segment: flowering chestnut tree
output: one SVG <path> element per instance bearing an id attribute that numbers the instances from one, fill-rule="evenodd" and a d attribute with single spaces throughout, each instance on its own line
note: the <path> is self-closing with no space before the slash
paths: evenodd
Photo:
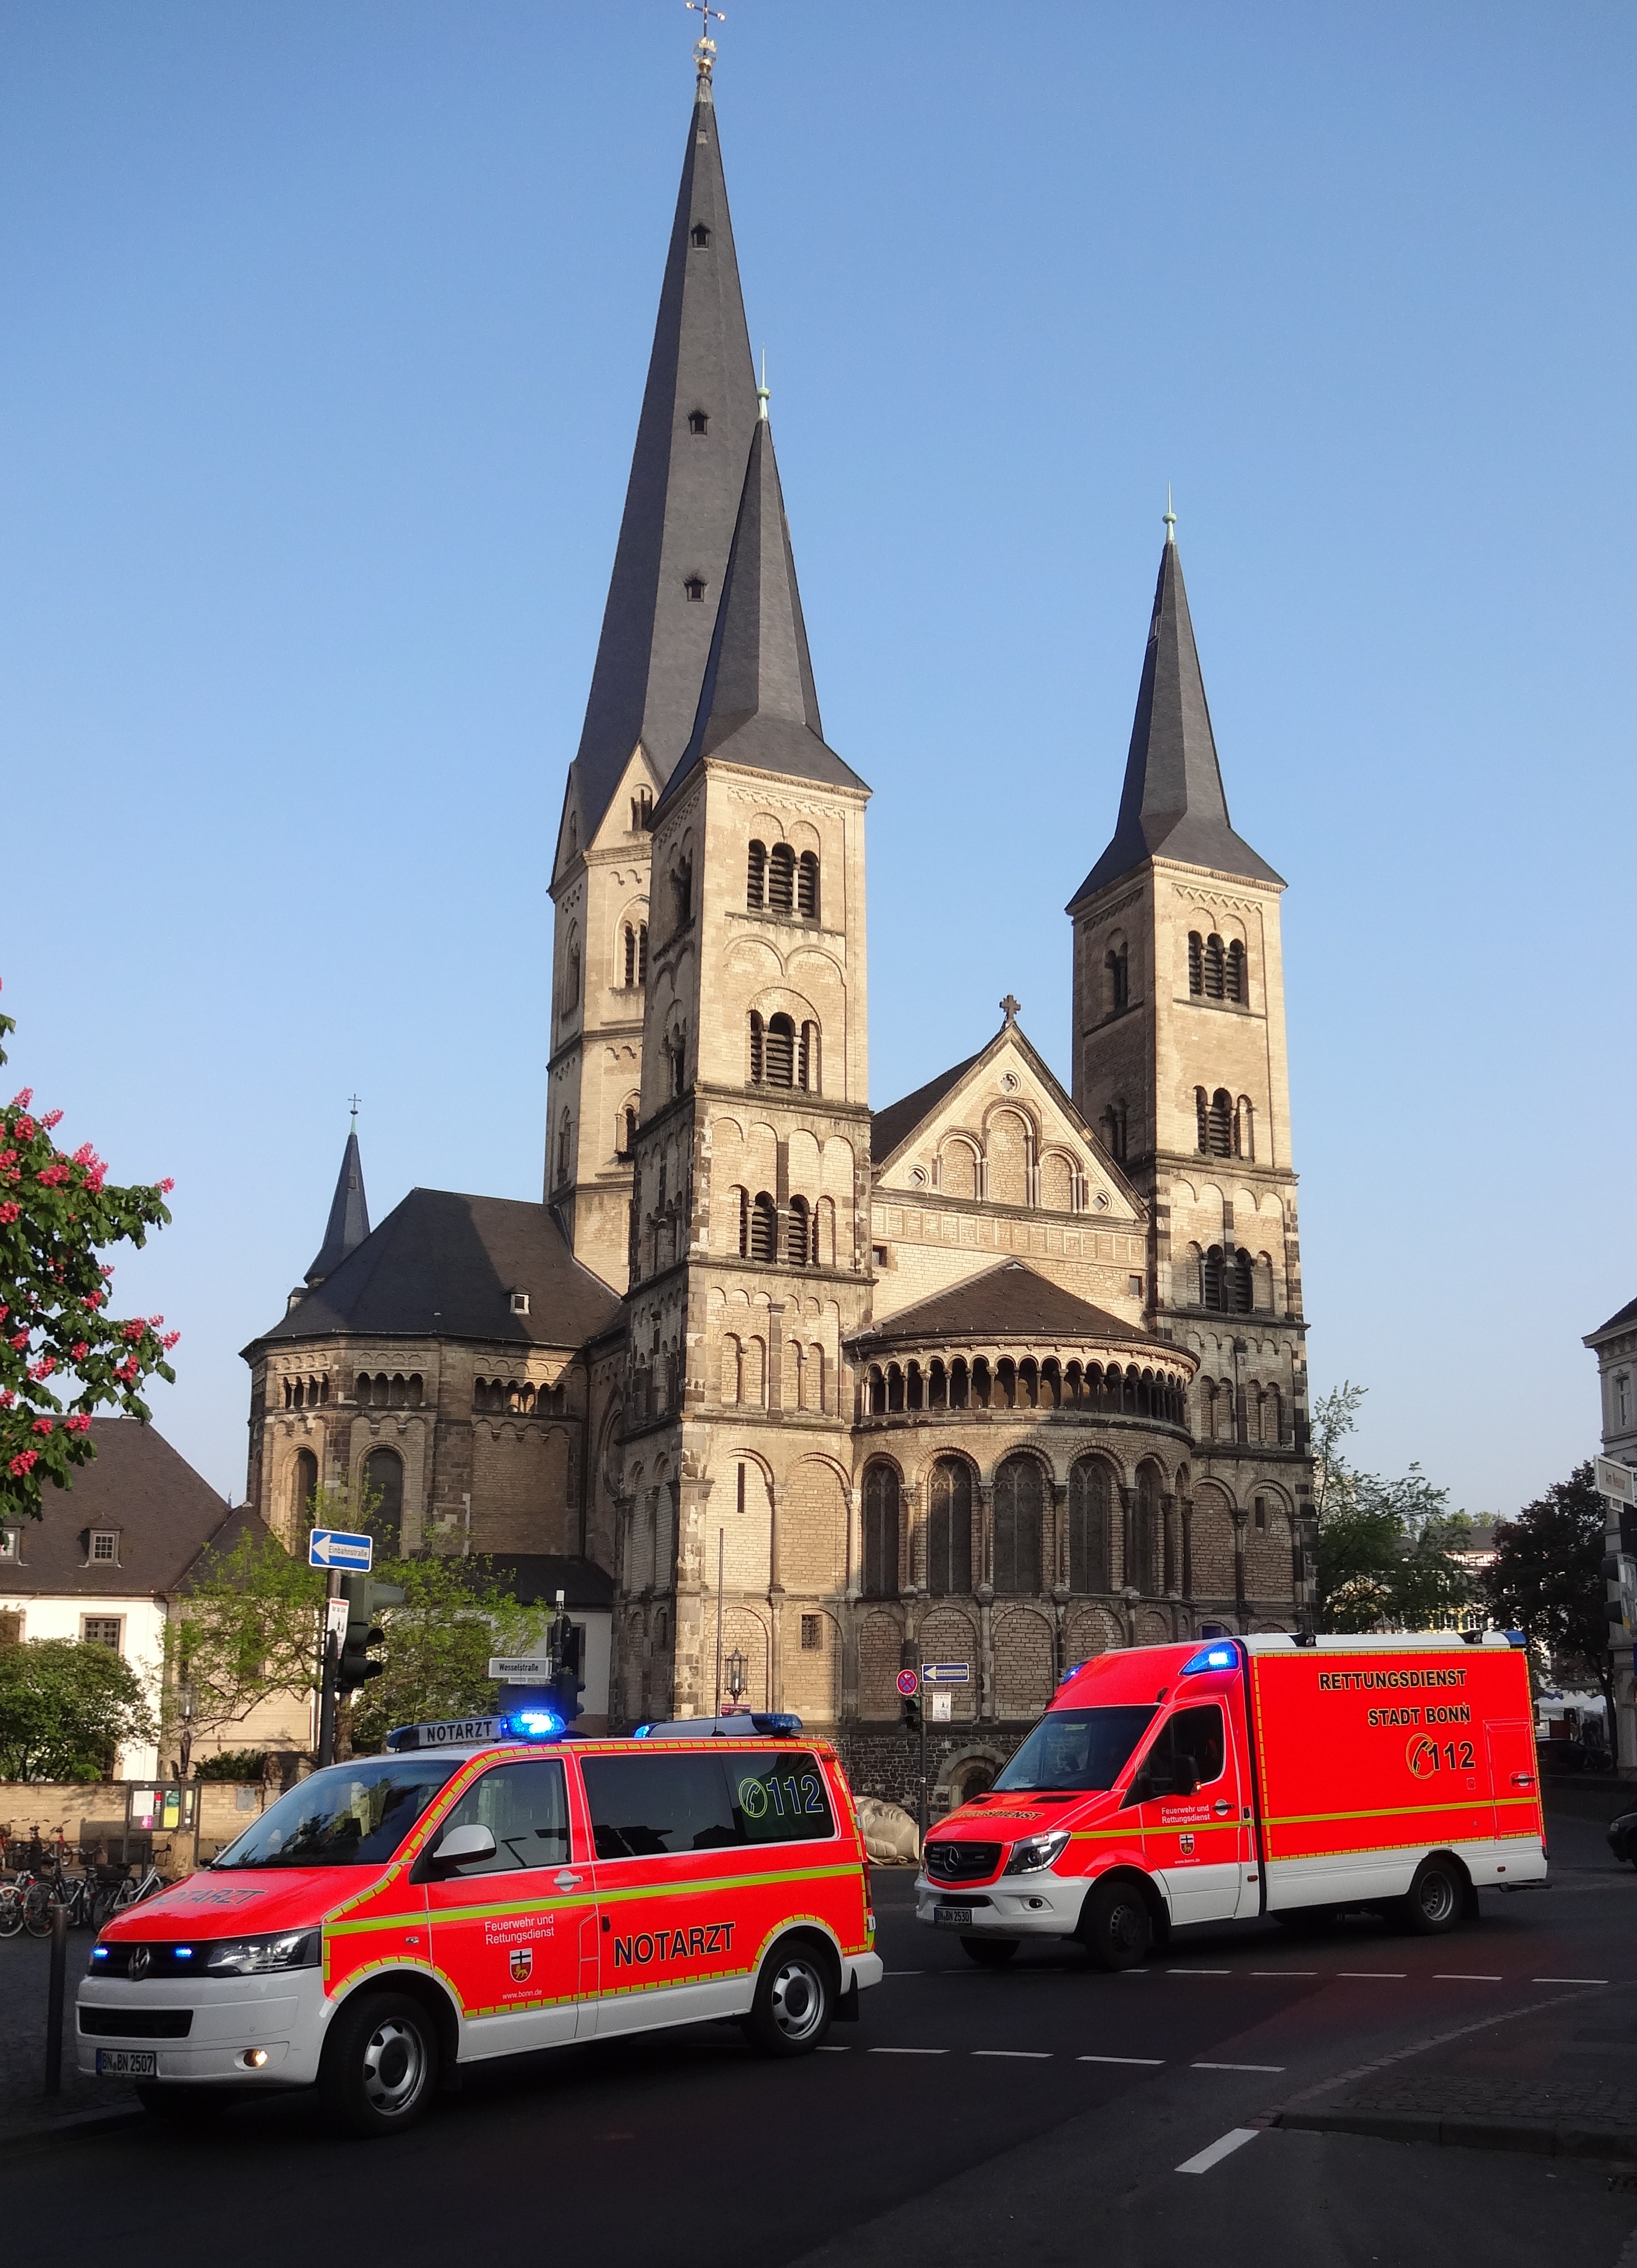
<path id="1" fill-rule="evenodd" d="M 119 1318 L 109 1312 L 111 1268 L 99 1256 L 118 1243 L 144 1246 L 149 1228 L 168 1225 L 171 1182 L 124 1188 L 107 1183 L 107 1167 L 87 1143 L 70 1157 L 51 1138 L 62 1112 L 34 1113 L 32 1090 L 25 1088 L 0 1109 L 0 1521 L 40 1516 L 42 1485 L 70 1486 L 70 1469 L 94 1457 L 89 1434 L 92 1412 L 104 1410 L 146 1421 L 150 1415 L 139 1392 L 149 1377 L 174 1378 L 166 1357 L 180 1335 L 165 1331 L 163 1316 Z M 0 1013 L 0 1041 L 15 1027 L 15 1020 Z"/>

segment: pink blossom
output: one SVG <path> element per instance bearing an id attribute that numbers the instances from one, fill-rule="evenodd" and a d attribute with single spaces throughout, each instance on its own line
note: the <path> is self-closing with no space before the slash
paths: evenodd
<path id="1" fill-rule="evenodd" d="M 56 1367 L 55 1358 L 46 1355 L 29 1366 L 28 1376 L 36 1381 L 41 1381 L 49 1376 Z"/>
<path id="2" fill-rule="evenodd" d="M 18 1478 L 25 1477 L 38 1461 L 38 1453 L 31 1448 L 21 1453 L 11 1460 L 9 1468 L 11 1476 Z"/>
<path id="3" fill-rule="evenodd" d="M 61 1122 L 63 1113 L 60 1108 L 44 1116 L 41 1122 L 42 1125 L 48 1130 L 53 1129 Z"/>
<path id="4" fill-rule="evenodd" d="M 83 1359 L 89 1351 L 89 1344 L 83 1339 L 73 1344 L 70 1349 L 70 1354 L 76 1361 Z"/>
<path id="5" fill-rule="evenodd" d="M 34 1433 L 48 1436 L 53 1429 L 53 1421 L 48 1418 L 38 1418 L 33 1421 L 32 1429 Z"/>
<path id="6" fill-rule="evenodd" d="M 11 1407 L 15 1402 L 16 1397 L 12 1389 L 0 1389 L 0 1409 Z"/>
<path id="7" fill-rule="evenodd" d="M 9 1225 L 18 1219 L 20 1209 L 15 1202 L 7 1202 L 0 1204 L 0 1225 Z"/>
<path id="8" fill-rule="evenodd" d="M 81 1414 L 69 1417 L 64 1422 L 63 1430 L 70 1433 L 88 1432 L 92 1420 L 89 1415 Z"/>
<path id="9" fill-rule="evenodd" d="M 175 1185 L 173 1179 L 167 1177 L 156 1185 L 159 1194 L 167 1196 L 173 1191 Z"/>
<path id="10" fill-rule="evenodd" d="M 16 1131 L 20 1138 L 25 1141 L 32 1140 L 37 1131 L 35 1122 L 26 1115 L 19 1117 L 16 1123 Z"/>
<path id="11" fill-rule="evenodd" d="M 17 1334 L 11 1337 L 10 1344 L 14 1350 L 20 1351 L 25 1350 L 28 1345 L 29 1334 L 26 1329 Z"/>
<path id="12" fill-rule="evenodd" d="M 69 1179 L 70 1168 L 66 1164 L 58 1161 L 40 1171 L 36 1177 L 41 1185 L 48 1187 L 56 1186 Z"/>
<path id="13" fill-rule="evenodd" d="M 26 1109 L 32 1101 L 33 1091 L 31 1087 L 25 1087 L 13 1097 L 10 1108 Z"/>
<path id="14" fill-rule="evenodd" d="M 164 1349 L 168 1351 L 179 1343 L 181 1333 L 178 1330 L 173 1330 L 163 1336 L 161 1343 Z"/>
<path id="15" fill-rule="evenodd" d="M 127 1343 L 141 1339 L 145 1328 L 140 1318 L 123 1324 L 121 1336 Z"/>

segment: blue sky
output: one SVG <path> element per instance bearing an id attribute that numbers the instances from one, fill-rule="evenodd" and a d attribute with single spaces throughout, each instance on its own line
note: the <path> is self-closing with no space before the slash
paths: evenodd
<path id="1" fill-rule="evenodd" d="M 1469 1509 L 1512 1509 L 1596 1446 L 1595 1366 L 1578 1340 L 1637 1291 L 1632 1175 L 1633 173 L 1637 18 L 1618 5 L 878 5 L 867 11 L 736 0 L 719 34 L 719 109 L 753 339 L 767 343 L 780 459 L 829 739 L 876 790 L 870 823 L 873 1100 L 884 1103 L 983 1043 L 1010 988 L 1038 1045 L 1067 1073 L 1070 895 L 1111 832 L 1169 480 L 1235 824 L 1290 880 L 1285 919 L 1295 1134 L 1314 1380 L 1368 1385 L 1360 1454 L 1384 1469 L 1417 1459 Z M 691 92 L 692 18 L 675 0 L 564 10 L 504 0 L 30 5 L 0 11 L 0 741 L 7 839 L 0 974 L 18 1030 L 11 1065 L 127 1179 L 175 1175 L 175 1226 L 121 1270 L 118 1294 L 184 1329 L 158 1422 L 218 1488 L 242 1491 L 247 1377 L 236 1351 L 273 1320 L 317 1247 L 355 1088 L 374 1217 L 416 1183 L 537 1195 L 548 1040 L 549 860 L 611 561 Z"/>

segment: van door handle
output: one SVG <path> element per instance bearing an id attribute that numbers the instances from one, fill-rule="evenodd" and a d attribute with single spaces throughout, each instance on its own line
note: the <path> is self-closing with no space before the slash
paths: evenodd
<path id="1" fill-rule="evenodd" d="M 1511 1776 L 1511 1781 L 1514 1786 L 1523 1787 L 1530 1787 L 1534 1783 L 1532 1775 L 1521 1772 L 1514 1772 Z"/>
<path id="2" fill-rule="evenodd" d="M 579 1887 L 583 1878 L 579 1874 L 566 1868 L 558 1872 L 554 1878 L 555 1886 L 560 1889 L 568 1889 Z"/>

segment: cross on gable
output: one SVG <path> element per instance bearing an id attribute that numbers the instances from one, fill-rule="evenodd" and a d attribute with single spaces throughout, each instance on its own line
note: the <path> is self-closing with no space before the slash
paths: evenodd
<path id="1" fill-rule="evenodd" d="M 1009 991 L 999 1002 L 1007 1027 L 1015 1026 L 1021 1005 Z"/>

